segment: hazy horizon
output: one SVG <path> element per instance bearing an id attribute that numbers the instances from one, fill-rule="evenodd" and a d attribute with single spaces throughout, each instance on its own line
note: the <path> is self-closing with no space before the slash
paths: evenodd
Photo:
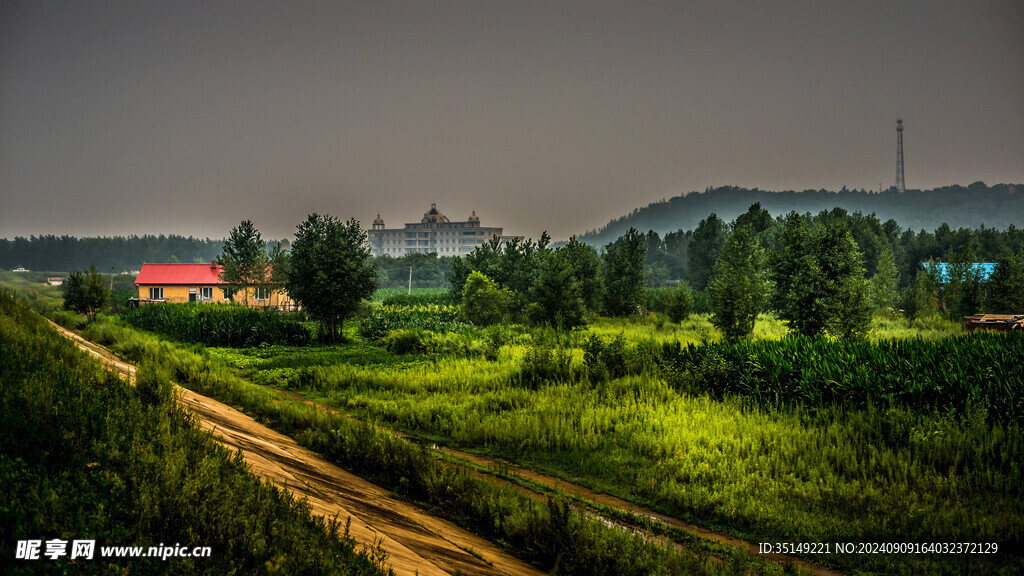
<path id="1" fill-rule="evenodd" d="M 589 230 L 662 198 L 724 185 L 775 190 L 888 188 L 896 178 L 896 118 L 903 118 L 907 188 L 1024 182 L 1024 6 L 1018 2 L 872 2 L 854 3 L 664 2 L 370 3 L 110 3 L 2 2 L 0 38 L 0 236 L 178 234 L 220 239 L 242 219 L 251 219 L 267 239 L 288 237 L 311 211 L 359 219 L 366 228 L 379 211 L 389 228 L 418 220 L 433 202 L 454 221 L 476 211 L 484 225 L 503 226 L 507 234 L 563 238 Z"/>

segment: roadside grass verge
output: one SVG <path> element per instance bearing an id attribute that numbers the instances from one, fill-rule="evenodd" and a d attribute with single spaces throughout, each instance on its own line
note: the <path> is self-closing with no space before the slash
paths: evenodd
<path id="1" fill-rule="evenodd" d="M 251 475 L 240 455 L 232 455 L 195 426 L 191 418 L 176 407 L 166 372 L 152 364 L 140 368 L 137 387 L 130 386 L 53 331 L 45 321 L 6 292 L 0 291 L 0 478 L 0 538 L 3 562 L 13 574 L 47 572 L 160 574 L 263 573 L 382 574 L 382 555 L 359 552 L 340 524 L 311 515 L 309 505 Z M 15 541 L 31 539 L 93 540 L 97 543 L 92 560 L 14 560 Z M 172 546 L 178 544 L 188 547 L 210 546 L 209 558 L 100 558 L 101 546 Z"/>

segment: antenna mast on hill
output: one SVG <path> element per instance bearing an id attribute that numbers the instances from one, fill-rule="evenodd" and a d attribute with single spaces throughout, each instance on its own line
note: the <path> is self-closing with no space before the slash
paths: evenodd
<path id="1" fill-rule="evenodd" d="M 897 126 L 898 141 L 897 146 L 897 165 L 896 188 L 899 193 L 905 193 L 905 187 L 904 165 L 903 148 L 903 126 L 902 119 L 897 119 Z"/>

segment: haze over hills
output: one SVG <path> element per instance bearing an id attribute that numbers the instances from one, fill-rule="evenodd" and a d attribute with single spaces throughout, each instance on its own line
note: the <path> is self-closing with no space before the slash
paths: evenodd
<path id="1" fill-rule="evenodd" d="M 818 190 L 777 192 L 728 186 L 708 189 L 704 192 L 694 192 L 647 205 L 619 218 L 614 219 L 598 230 L 589 231 L 578 238 L 582 241 L 595 246 L 602 246 L 614 240 L 632 227 L 642 232 L 654 230 L 660 234 L 674 231 L 695 229 L 700 221 L 714 212 L 728 223 L 757 202 L 774 216 L 784 215 L 791 211 L 816 213 L 822 210 L 840 207 L 852 212 L 873 213 L 882 221 L 893 219 L 905 230 L 932 230 L 945 223 L 955 229 L 960 227 L 1004 229 L 1011 225 L 1024 227 L 1024 185 L 1000 184 L 989 186 L 981 181 L 967 186 L 954 185 L 930 190 L 909 190 L 900 194 L 894 189 L 882 192 L 843 189 L 837 192 Z"/>

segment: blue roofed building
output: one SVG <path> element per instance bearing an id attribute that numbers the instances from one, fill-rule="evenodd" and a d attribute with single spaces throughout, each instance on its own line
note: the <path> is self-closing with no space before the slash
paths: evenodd
<path id="1" fill-rule="evenodd" d="M 981 282 L 987 282 L 995 271 L 996 263 L 972 263 L 969 268 L 978 277 Z M 945 284 L 949 282 L 951 263 L 940 262 L 934 264 L 935 270 L 935 276 L 940 284 Z M 931 272 L 932 263 L 926 262 L 921 264 L 925 270 Z"/>

